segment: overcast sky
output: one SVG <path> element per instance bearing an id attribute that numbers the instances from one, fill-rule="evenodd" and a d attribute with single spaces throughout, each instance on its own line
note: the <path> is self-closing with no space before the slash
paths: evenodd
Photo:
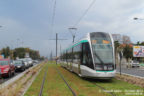
<path id="1" fill-rule="evenodd" d="M 54 55 L 55 53 L 55 41 L 48 39 L 55 39 L 55 33 L 57 32 L 59 36 L 60 39 L 69 39 L 64 41 L 59 41 L 58 49 L 59 48 L 60 50 L 60 43 L 63 50 L 65 48 L 72 42 L 72 37 L 69 31 L 68 32 L 68 28 L 74 25 L 82 15 L 88 7 L 89 5 L 93 0 L 57 0 L 53 31 L 52 28 L 52 20 L 54 0 L 0 0 L 0 25 L 2 26 L 0 29 L 0 48 L 1 48 L 8 45 L 12 48 L 24 46 L 22 47 L 29 47 L 33 49 L 38 50 L 40 51 L 41 55 L 48 56 L 49 56 L 52 50 Z M 76 36 L 76 40 L 77 39 L 81 37 L 88 32 L 101 31 L 113 33 L 117 33 L 126 35 L 130 36 L 133 42 L 142 41 L 144 40 L 144 20 L 138 20 L 136 21 L 132 19 L 135 17 L 144 18 L 144 0 L 97 0 L 94 4 L 78 25 L 79 26 L 75 26 L 78 28 Z"/>

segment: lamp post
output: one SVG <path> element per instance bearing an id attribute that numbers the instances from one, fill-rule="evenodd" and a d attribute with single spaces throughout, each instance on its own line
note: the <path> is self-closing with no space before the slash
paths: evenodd
<path id="1" fill-rule="evenodd" d="M 68 28 L 70 32 L 72 35 L 73 39 L 73 43 L 74 43 L 76 31 L 78 29 L 74 27 L 69 27 L 71 28 Z M 73 30 L 73 31 L 72 32 L 72 30 Z"/>
<path id="2" fill-rule="evenodd" d="M 17 42 L 17 49 L 19 45 L 19 40 L 20 40 L 18 37 Z"/>
<path id="3" fill-rule="evenodd" d="M 139 18 L 135 17 L 132 19 L 137 20 L 144 20 L 144 18 Z"/>

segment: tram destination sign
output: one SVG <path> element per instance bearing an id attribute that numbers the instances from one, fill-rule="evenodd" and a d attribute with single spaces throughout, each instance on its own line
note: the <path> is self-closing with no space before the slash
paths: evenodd
<path id="1" fill-rule="evenodd" d="M 133 46 L 133 57 L 144 57 L 144 46 Z"/>

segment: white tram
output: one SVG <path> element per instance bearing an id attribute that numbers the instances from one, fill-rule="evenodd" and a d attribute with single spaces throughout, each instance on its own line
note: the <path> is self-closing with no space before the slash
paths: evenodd
<path id="1" fill-rule="evenodd" d="M 83 77 L 92 78 L 109 79 L 110 79 L 115 76 L 116 70 L 115 60 L 114 49 L 114 42 L 111 35 L 109 33 L 103 32 L 91 32 L 86 35 L 85 38 L 82 39 L 75 43 L 71 46 L 63 51 L 61 54 L 60 58 L 63 63 L 61 63 L 61 66 L 66 67 L 67 69 L 76 73 L 80 76 Z"/>

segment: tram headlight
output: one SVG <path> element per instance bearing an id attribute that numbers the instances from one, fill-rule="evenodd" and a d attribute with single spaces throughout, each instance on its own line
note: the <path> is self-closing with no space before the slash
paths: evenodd
<path id="1" fill-rule="evenodd" d="M 96 65 L 96 70 L 103 70 L 103 67 L 100 65 Z"/>
<path id="2" fill-rule="evenodd" d="M 109 65 L 108 68 L 108 70 L 113 70 L 113 66 L 111 65 Z"/>

